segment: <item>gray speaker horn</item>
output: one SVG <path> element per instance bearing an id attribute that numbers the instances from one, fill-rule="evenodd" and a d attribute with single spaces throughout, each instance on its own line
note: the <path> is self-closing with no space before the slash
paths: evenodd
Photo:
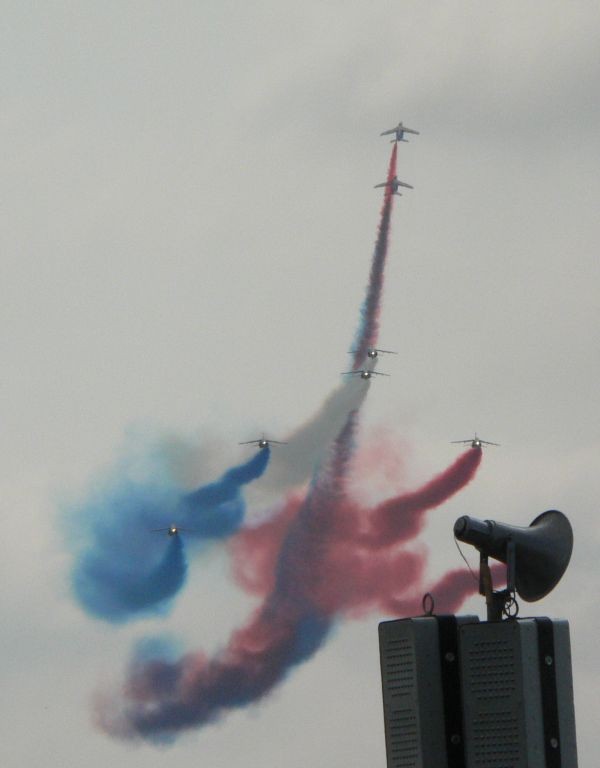
<path id="1" fill-rule="evenodd" d="M 573 545 L 573 532 L 567 517 L 558 510 L 549 510 L 536 517 L 527 528 L 464 516 L 457 520 L 454 527 L 454 534 L 457 539 L 475 546 L 484 558 L 490 557 L 507 564 L 507 588 L 515 589 L 522 599 L 529 602 L 537 601 L 545 596 L 556 586 L 569 564 Z"/>

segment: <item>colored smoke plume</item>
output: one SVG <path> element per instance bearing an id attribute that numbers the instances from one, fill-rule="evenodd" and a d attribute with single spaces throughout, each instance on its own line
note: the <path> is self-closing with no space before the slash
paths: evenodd
<path id="1" fill-rule="evenodd" d="M 269 520 L 252 529 L 242 529 L 230 543 L 236 580 L 244 588 L 263 600 L 245 625 L 233 632 L 226 646 L 210 659 L 202 651 L 177 657 L 159 652 L 135 654 L 124 687 L 114 695 L 97 696 L 95 712 L 99 726 L 115 736 L 171 742 L 182 731 L 215 721 L 229 711 L 246 706 L 263 698 L 297 665 L 311 658 L 322 646 L 335 622 L 373 610 L 388 615 L 420 613 L 423 592 L 434 592 L 437 610 L 454 610 L 477 588 L 471 575 L 464 569 L 449 572 L 431 586 L 425 578 L 426 549 L 417 542 L 428 510 L 438 506 L 471 481 L 481 460 L 481 449 L 468 449 L 447 469 L 415 491 L 398 494 L 371 507 L 353 500 L 347 486 L 352 461 L 358 412 L 369 386 L 367 381 L 350 380 L 333 393 L 316 416 L 296 432 L 290 445 L 278 452 L 267 478 L 272 490 L 288 494 Z M 393 195 L 386 187 L 365 300 L 353 348 L 353 371 L 364 365 L 368 348 L 377 345 L 385 263 L 388 249 Z M 239 491 L 226 500 L 205 488 L 177 498 L 174 507 L 182 517 L 181 524 L 193 527 L 193 507 L 214 503 L 214 510 L 240 500 Z M 220 533 L 223 537 L 238 529 L 243 519 L 243 508 Z M 388 182 L 396 173 L 397 143 L 394 145 L 388 168 Z M 313 474 L 307 490 L 297 487 Z"/>
<path id="2" fill-rule="evenodd" d="M 337 488 L 335 503 L 329 501 L 323 513 L 327 515 L 327 525 L 335 533 L 327 537 L 324 524 L 319 528 L 318 545 L 322 557 L 318 567 L 327 570 L 319 582 L 323 585 L 313 592 L 313 598 L 326 613 L 337 613 L 347 610 L 354 614 L 377 607 L 386 614 L 394 598 L 400 582 L 398 575 L 403 569 L 415 573 L 425 563 L 421 552 L 417 557 L 398 548 L 400 544 L 414 540 L 423 529 L 427 511 L 444 503 L 472 480 L 481 461 L 481 448 L 467 450 L 449 467 L 417 490 L 397 495 L 368 509 L 362 507 Z M 252 593 L 263 596 L 273 590 L 277 562 L 283 543 L 306 500 L 297 494 L 291 496 L 278 516 L 256 527 L 242 530 L 231 542 L 235 576 L 240 586 Z M 313 572 L 317 565 L 313 563 L 311 567 Z"/>
<path id="3" fill-rule="evenodd" d="M 324 452 L 342 430 L 350 414 L 360 409 L 369 388 L 369 381 L 352 378 L 343 383 L 328 397 L 315 415 L 287 438 L 288 444 L 285 451 L 280 451 L 273 457 L 270 468 L 259 491 L 263 502 L 267 497 L 266 492 L 271 491 L 281 492 L 294 485 L 304 483 L 318 467 Z M 386 187 L 365 297 L 360 312 L 360 322 L 355 335 L 352 367 L 355 371 L 363 365 L 369 348 L 375 346 L 377 342 L 385 266 L 388 252 L 390 227 L 394 200 L 391 187 Z M 388 166 L 387 180 L 391 181 L 396 174 L 397 144 L 394 144 Z"/>
<path id="4" fill-rule="evenodd" d="M 258 488 L 253 489 L 248 498 L 266 503 L 275 503 L 280 494 L 295 486 L 305 483 L 319 465 L 327 450 L 343 428 L 348 418 L 349 414 L 360 409 L 369 389 L 370 381 L 351 376 L 345 380 L 327 397 L 318 411 L 299 428 L 286 437 L 287 445 L 280 450 L 274 450 L 270 463 L 269 468 Z"/>
<path id="5" fill-rule="evenodd" d="M 433 586 L 424 583 L 425 552 L 404 549 L 405 544 L 414 540 L 423 525 L 425 512 L 446 500 L 472 479 L 482 456 L 479 449 L 469 449 L 454 464 L 417 491 L 397 496 L 369 510 L 360 510 L 345 494 L 344 483 L 352 451 L 354 420 L 352 416 L 333 447 L 328 463 L 316 475 L 305 497 L 293 496 L 278 517 L 251 531 L 241 532 L 235 546 L 237 564 L 245 561 L 244 572 L 237 571 L 245 588 L 267 592 L 263 604 L 245 626 L 234 633 L 226 647 L 211 660 L 202 654 L 188 654 L 176 662 L 158 658 L 146 662 L 134 660 L 119 711 L 113 699 L 98 699 L 98 722 L 109 732 L 127 738 L 170 739 L 181 730 L 213 721 L 225 712 L 259 700 L 278 684 L 295 665 L 312 657 L 321 646 L 335 620 L 377 608 L 387 615 L 420 611 L 422 592 L 433 591 L 440 610 L 452 610 L 477 588 L 470 574 L 464 570 L 448 573 Z"/>
<path id="6" fill-rule="evenodd" d="M 128 463 L 119 464 L 104 482 L 89 498 L 69 511 L 68 535 L 76 555 L 72 576 L 74 594 L 81 605 L 90 615 L 116 623 L 123 622 L 142 615 L 164 613 L 185 581 L 186 567 L 182 537 L 186 537 L 189 547 L 213 539 L 220 539 L 235 533 L 243 522 L 245 510 L 242 487 L 261 476 L 269 463 L 269 448 L 257 452 L 248 462 L 229 470 L 218 480 L 186 494 L 171 482 L 165 469 L 158 471 L 156 456 L 151 467 L 152 476 L 144 481 L 132 479 Z M 173 538 L 153 530 L 168 528 L 171 524 L 186 530 Z"/>
<path id="7" fill-rule="evenodd" d="M 384 271 L 388 249 L 391 215 L 393 207 L 394 196 L 390 185 L 385 188 L 376 243 L 372 260 L 367 291 L 361 310 L 361 322 L 355 338 L 353 368 L 358 370 L 363 363 L 369 347 L 376 347 L 379 328 L 379 319 L 384 277 Z M 396 173 L 397 145 L 395 142 L 388 167 L 387 181 L 391 182 Z"/>

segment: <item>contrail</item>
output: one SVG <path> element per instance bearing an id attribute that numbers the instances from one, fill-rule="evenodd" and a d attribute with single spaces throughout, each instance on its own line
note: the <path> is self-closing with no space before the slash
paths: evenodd
<path id="1" fill-rule="evenodd" d="M 116 466 L 100 491 L 93 492 L 90 497 L 69 511 L 68 537 L 75 553 L 75 561 L 71 577 L 74 594 L 79 603 L 90 615 L 115 623 L 121 623 L 143 615 L 166 613 L 172 599 L 184 584 L 186 568 L 181 535 L 192 545 L 228 536 L 237 531 L 243 522 L 246 507 L 241 488 L 261 476 L 269 463 L 269 448 L 257 452 L 248 462 L 225 472 L 219 480 L 203 486 L 191 493 L 184 493 L 172 484 L 166 471 L 160 480 L 155 480 L 157 473 L 145 483 L 131 479 L 125 462 Z M 170 537 L 154 531 L 172 525 L 185 529 L 183 533 Z"/>

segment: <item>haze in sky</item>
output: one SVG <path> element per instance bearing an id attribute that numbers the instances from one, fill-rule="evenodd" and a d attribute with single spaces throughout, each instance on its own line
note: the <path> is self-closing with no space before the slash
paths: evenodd
<path id="1" fill-rule="evenodd" d="M 382 198 L 373 186 L 384 178 L 391 146 L 379 133 L 401 121 L 421 132 L 398 147 L 398 177 L 416 187 L 395 200 L 379 337 L 380 346 L 400 352 L 377 365 L 392 376 L 371 382 L 356 440 L 371 472 L 354 479 L 353 492 L 366 506 L 419 486 L 455 460 L 461 449 L 448 443 L 475 433 L 502 445 L 486 449 L 474 482 L 429 516 L 416 546 L 427 548 L 427 576 L 433 580 L 462 563 L 452 540 L 452 524 L 462 514 L 526 525 L 545 509 L 558 508 L 570 516 L 576 540 L 571 566 L 554 592 L 539 604 L 521 605 L 522 614 L 562 616 L 571 622 L 580 765 L 592 765 L 599 746 L 594 711 L 600 672 L 595 659 L 599 495 L 598 218 L 600 19 L 594 2 L 511 2 L 493 7 L 470 3 L 375 3 L 118 3 L 7 4 L 3 17 L 3 236 L 2 517 L 4 524 L 0 760 L 7 768 L 196 765 L 227 768 L 273 765 L 385 766 L 377 636 L 378 612 L 340 624 L 313 660 L 297 668 L 269 698 L 166 747 L 128 745 L 101 732 L 92 720 L 92 696 L 100 685 L 121 683 L 134 647 L 148 653 L 145 638 L 174 655 L 194 649 L 213 654 L 257 606 L 232 580 L 227 548 L 216 545 L 188 563 L 187 581 L 170 613 L 114 626 L 85 614 L 71 593 L 72 554 L 66 543 L 63 511 L 95 488 L 118 461 L 148 456 L 148 446 L 159 446 L 180 486 L 192 492 L 252 456 L 237 443 L 263 434 L 285 439 L 312 417 L 340 383 L 365 289 Z M 246 494 L 248 523 L 259 524 L 276 496 L 267 471 Z M 473 597 L 461 610 L 484 614 L 482 600 Z"/>

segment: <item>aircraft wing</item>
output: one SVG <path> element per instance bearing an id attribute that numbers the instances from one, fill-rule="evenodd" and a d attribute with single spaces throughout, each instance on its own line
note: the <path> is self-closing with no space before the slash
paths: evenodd
<path id="1" fill-rule="evenodd" d="M 267 441 L 270 445 L 271 443 L 276 444 L 283 445 L 287 444 L 287 442 L 279 441 L 275 440 L 267 439 Z"/>
<path id="2" fill-rule="evenodd" d="M 479 439 L 479 441 L 481 444 L 497 446 L 498 446 L 499 448 L 500 444 L 493 442 L 483 440 Z"/>
<path id="3" fill-rule="evenodd" d="M 462 444 L 471 443 L 473 440 L 473 438 L 465 440 L 450 441 L 452 445 L 453 444 Z"/>
<path id="4" fill-rule="evenodd" d="M 420 135 L 418 131 L 404 127 L 402 129 L 403 132 L 412 134 L 416 135 Z"/>
<path id="5" fill-rule="evenodd" d="M 390 374 L 385 373 L 373 370 L 370 370 L 371 375 L 386 376 L 390 377 Z"/>
<path id="6" fill-rule="evenodd" d="M 387 130 L 381 133 L 380 132 L 380 136 L 389 135 L 396 133 L 397 128 L 392 128 L 394 129 Z"/>
<path id="7" fill-rule="evenodd" d="M 398 185 L 407 188 L 414 189 L 414 187 L 407 183 L 401 181 L 397 181 Z"/>
<path id="8" fill-rule="evenodd" d="M 250 444 L 254 444 L 260 442 L 259 438 L 254 440 L 246 441 L 238 443 L 238 444 L 243 445 Z"/>
<path id="9" fill-rule="evenodd" d="M 389 186 L 389 184 L 388 182 L 385 182 L 378 184 L 373 187 L 375 188 L 385 187 Z"/>
<path id="10" fill-rule="evenodd" d="M 380 353 L 393 354 L 398 354 L 398 352 L 394 351 L 381 349 L 377 348 L 376 351 Z"/>

